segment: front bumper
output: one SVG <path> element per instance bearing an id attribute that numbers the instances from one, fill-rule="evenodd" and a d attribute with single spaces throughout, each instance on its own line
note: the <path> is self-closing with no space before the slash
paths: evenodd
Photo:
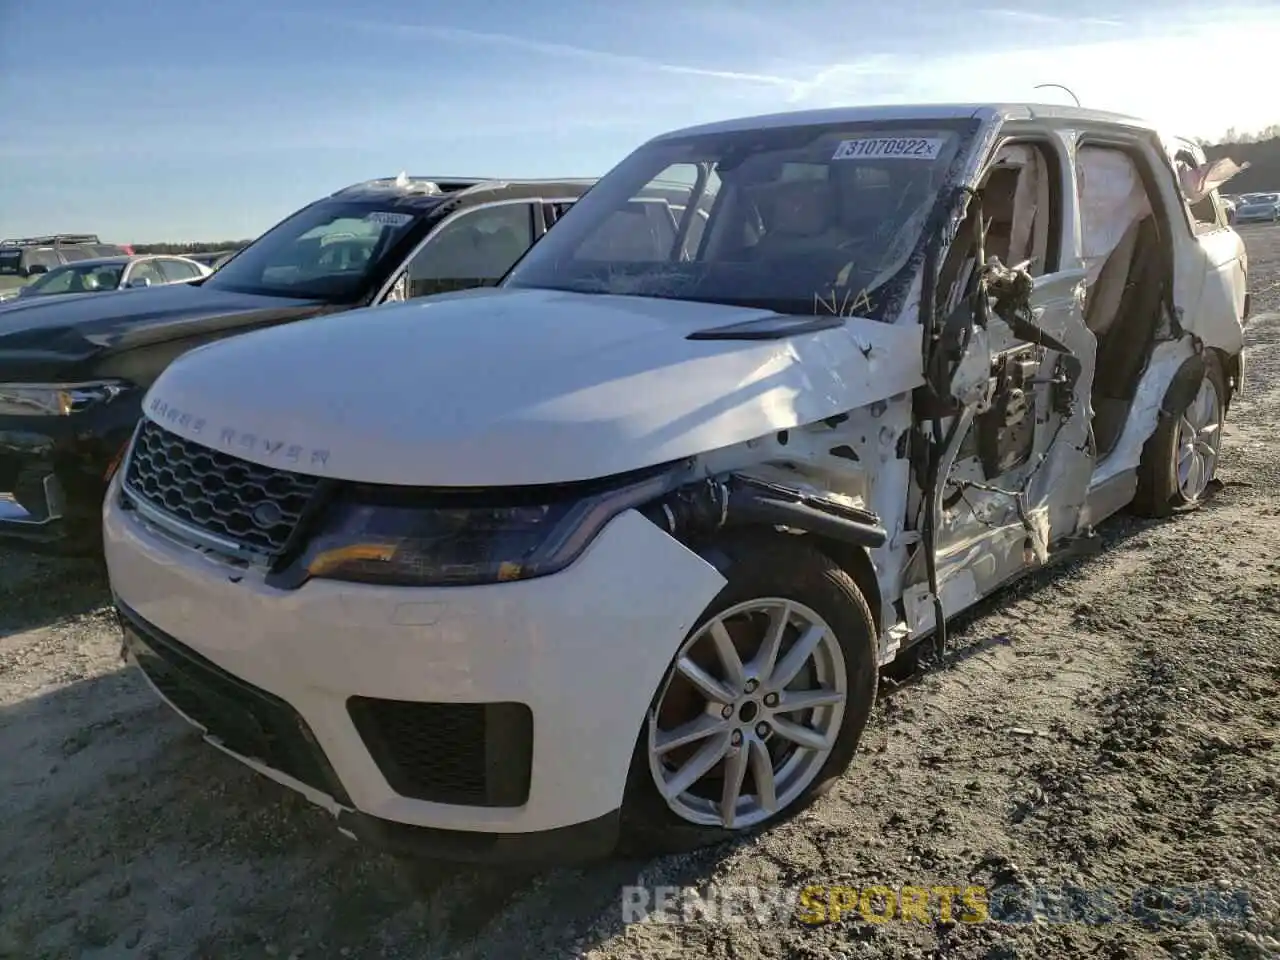
<path id="1" fill-rule="evenodd" d="M 103 407 L 65 417 L 43 416 L 0 416 L 0 541 L 62 542 L 83 537 L 97 537 L 108 469 L 128 440 L 141 413 L 137 399 L 125 394 Z"/>
<path id="2" fill-rule="evenodd" d="M 349 833 L 406 851 L 462 860 L 563 860 L 611 850 L 631 758 L 650 701 L 681 640 L 725 581 L 715 569 L 632 511 L 615 518 L 577 562 L 554 577 L 462 588 L 389 588 L 314 580 L 295 591 L 272 590 L 257 577 L 176 544 L 119 506 L 117 480 L 106 498 L 103 541 L 113 590 L 133 636 L 133 656 L 163 695 L 167 681 L 153 658 L 156 644 L 166 644 L 205 689 L 202 702 L 183 708 L 181 691 L 166 698 L 224 750 L 329 809 Z M 410 722 L 371 731 L 367 707 L 392 701 L 431 720 L 460 709 L 486 726 L 479 762 L 487 790 L 450 798 L 424 799 L 421 778 L 455 763 L 459 743 L 475 737 L 464 725 L 426 730 Z M 423 756 L 449 755 L 420 767 L 418 782 L 406 776 L 405 749 Z M 532 732 L 522 747 L 520 729 Z"/>

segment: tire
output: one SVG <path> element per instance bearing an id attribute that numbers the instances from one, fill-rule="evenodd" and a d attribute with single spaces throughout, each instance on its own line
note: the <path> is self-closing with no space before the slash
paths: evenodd
<path id="1" fill-rule="evenodd" d="M 1145 445 L 1138 470 L 1138 486 L 1131 509 L 1140 516 L 1163 519 L 1177 511 L 1201 507 L 1210 492 L 1220 453 L 1225 411 L 1228 395 L 1225 376 L 1220 363 L 1213 353 L 1206 351 L 1203 377 L 1191 399 L 1172 415 L 1162 413 L 1158 428 Z M 1197 408 L 1205 390 L 1213 390 L 1217 417 L 1213 421 L 1213 456 L 1205 462 L 1202 481 L 1188 486 L 1180 482 L 1179 460 L 1183 450 L 1179 439 L 1187 434 L 1183 421 L 1190 410 L 1193 414 L 1190 420 L 1199 420 Z M 1202 438 L 1208 440 L 1208 436 L 1202 433 Z"/>
<path id="2" fill-rule="evenodd" d="M 802 537 L 752 530 L 725 539 L 716 545 L 728 566 L 719 564 L 728 581 L 684 640 L 654 696 L 634 748 L 623 808 L 619 851 L 628 857 L 685 851 L 752 834 L 798 815 L 832 787 L 851 764 L 874 705 L 878 677 L 876 632 L 868 604 L 851 576 Z M 670 804 L 659 790 L 655 765 L 664 777 L 670 768 L 652 757 L 657 730 L 681 725 L 668 719 L 680 715 L 726 729 L 670 752 L 669 757 L 732 743 L 733 729 L 743 738 L 732 759 L 722 759 Z M 844 704 L 787 712 L 768 703 L 779 684 L 768 682 L 767 658 L 758 661 L 762 629 L 770 622 L 765 610 L 741 611 L 745 607 L 773 602 L 775 617 L 785 601 L 793 611 L 773 664 L 773 679 L 787 673 L 788 656 L 816 617 L 824 637 L 791 683 L 781 682 L 782 698 L 800 693 L 835 689 L 843 681 Z M 736 654 L 746 664 L 736 691 L 741 695 L 733 717 L 726 719 L 677 667 L 685 655 L 722 680 L 728 675 L 716 656 L 717 644 L 704 630 L 725 615 Z M 731 763 L 748 769 L 741 781 L 743 795 L 733 821 L 701 807 L 693 812 L 711 820 L 688 816 L 692 802 L 724 809 L 721 790 Z M 767 758 L 778 777 L 775 781 L 777 806 L 771 811 L 760 803 L 759 784 L 751 767 Z M 797 748 L 788 737 L 815 730 L 826 735 L 824 750 Z M 789 777 L 778 759 L 787 757 L 795 768 Z M 752 674 L 767 680 L 751 693 Z M 759 713 L 747 713 L 746 703 L 755 703 Z M 760 740 L 761 722 L 772 725 Z M 689 800 L 700 789 L 703 796 Z"/>

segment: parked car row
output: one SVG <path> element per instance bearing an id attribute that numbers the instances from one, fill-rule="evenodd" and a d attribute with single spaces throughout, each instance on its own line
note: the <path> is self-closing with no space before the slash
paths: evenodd
<path id="1" fill-rule="evenodd" d="M 331 811 L 343 832 L 397 850 L 467 860 L 555 861 L 693 847 L 758 830 L 800 813 L 848 769 L 874 704 L 878 672 L 927 642 L 946 646 L 946 620 L 1016 578 L 1096 545 L 1095 526 L 1124 508 L 1155 517 L 1202 504 L 1212 487 L 1227 409 L 1242 387 L 1247 256 L 1220 203 L 1182 194 L 1178 169 L 1204 169 L 1203 151 L 1134 119 L 1082 109 L 1003 104 L 891 106 L 737 119 L 663 134 L 640 146 L 599 181 L 476 182 L 405 176 L 351 186 L 288 217 L 207 278 L 186 284 L 52 303 L 0 321 L 0 478 L 25 512 L 7 531 L 45 538 L 94 527 L 96 505 L 126 656 L 211 743 Z"/>
<path id="2" fill-rule="evenodd" d="M 63 265 L 39 274 L 37 278 L 24 286 L 7 291 L 0 291 L 0 311 L 26 305 L 37 298 L 109 291 L 175 283 L 186 283 L 203 278 L 211 273 L 211 269 L 193 259 L 168 255 L 132 255 L 83 260 Z"/>
<path id="3" fill-rule="evenodd" d="M 0 277 L 15 277 L 24 278 L 47 272 L 61 265 L 99 257 L 132 255 L 133 249 L 127 245 L 103 243 L 96 234 L 61 234 L 37 237 L 0 239 Z"/>
<path id="4" fill-rule="evenodd" d="M 215 271 L 187 259 L 167 256 L 136 258 L 126 265 L 134 288 L 157 272 L 166 277 L 180 269 L 202 272 L 149 290 L 124 289 L 104 297 L 44 297 L 120 269 L 119 264 L 90 266 L 85 273 L 49 273 L 36 291 L 0 305 L 0 495 L 0 536 L 81 549 L 96 542 L 101 526 L 101 506 L 109 466 L 117 460 L 141 413 L 141 399 L 156 376 L 182 351 L 231 335 L 321 314 L 494 283 L 590 185 L 582 180 L 513 182 L 399 177 L 359 183 L 316 201 L 282 221 Z"/>
<path id="5" fill-rule="evenodd" d="M 1236 198 L 1234 214 L 1236 222 L 1241 224 L 1262 222 L 1273 223 L 1280 222 L 1280 193 L 1250 193 Z"/>

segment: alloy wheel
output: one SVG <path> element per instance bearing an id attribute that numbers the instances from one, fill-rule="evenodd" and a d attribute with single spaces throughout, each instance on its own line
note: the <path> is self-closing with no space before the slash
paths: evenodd
<path id="1" fill-rule="evenodd" d="M 828 624 L 813 610 L 797 602 L 777 597 L 742 602 L 720 613 L 698 629 L 683 645 L 648 721 L 648 760 L 655 784 L 673 813 L 691 823 L 737 830 L 758 824 L 794 803 L 814 781 L 831 754 L 840 732 L 847 698 L 847 667 L 842 647 Z"/>

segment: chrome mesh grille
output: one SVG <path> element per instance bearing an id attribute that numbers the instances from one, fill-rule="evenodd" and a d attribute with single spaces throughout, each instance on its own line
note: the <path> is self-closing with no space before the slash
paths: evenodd
<path id="1" fill-rule="evenodd" d="M 146 419 L 138 433 L 124 481 L 130 492 L 141 500 L 190 526 L 253 551 L 274 557 L 281 553 L 315 491 L 320 479 L 290 471 L 263 466 L 182 438 Z"/>

